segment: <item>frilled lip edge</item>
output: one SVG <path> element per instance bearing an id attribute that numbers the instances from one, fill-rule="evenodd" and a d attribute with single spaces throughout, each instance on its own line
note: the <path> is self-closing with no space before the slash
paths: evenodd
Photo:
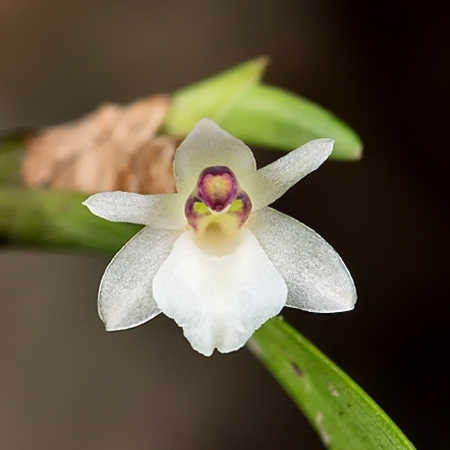
<path id="1" fill-rule="evenodd" d="M 287 289 L 285 282 L 265 253 L 255 236 L 250 230 L 243 230 L 241 238 L 233 253 L 221 256 L 210 255 L 203 252 L 196 244 L 189 231 L 184 232 L 175 243 L 171 252 L 155 275 L 153 282 L 153 293 L 157 303 L 163 313 L 176 321 L 179 326 L 183 328 L 184 334 L 194 349 L 208 356 L 217 348 L 222 353 L 230 352 L 242 347 L 256 330 L 270 318 L 278 314 L 286 303 Z"/>

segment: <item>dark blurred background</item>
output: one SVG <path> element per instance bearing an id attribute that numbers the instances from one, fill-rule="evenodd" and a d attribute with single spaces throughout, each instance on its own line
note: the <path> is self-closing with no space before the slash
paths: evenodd
<path id="1" fill-rule="evenodd" d="M 447 17 L 435 1 L 423 3 L 338 1 L 138 0 L 0 0 L 0 130 L 23 125 L 44 126 L 74 119 L 105 101 L 128 102 L 155 92 L 168 92 L 263 53 L 273 58 L 265 80 L 301 94 L 332 110 L 360 133 L 366 148 L 361 163 L 329 162 L 286 194 L 275 206 L 311 226 L 338 250 L 355 278 L 360 299 L 354 312 L 322 316 L 289 309 L 283 315 L 344 369 L 379 403 L 419 449 L 448 449 L 448 352 L 448 224 L 446 193 L 448 162 L 449 46 Z M 0 256 L 0 448 L 7 450 L 182 449 L 197 450 L 297 448 L 319 450 L 323 445 L 288 397 L 247 350 L 208 359 L 192 351 L 175 324 L 162 316 L 134 330 L 106 334 L 96 312 L 96 291 L 108 258 L 95 255 L 55 254 L 3 249 Z M 260 150 L 258 160 L 266 162 L 280 154 Z"/>

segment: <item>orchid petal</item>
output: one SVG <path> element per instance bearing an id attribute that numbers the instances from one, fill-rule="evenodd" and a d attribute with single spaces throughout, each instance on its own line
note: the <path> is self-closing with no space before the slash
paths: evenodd
<path id="1" fill-rule="evenodd" d="M 205 168 L 213 166 L 227 166 L 234 172 L 238 179 L 256 170 L 256 164 L 252 151 L 240 140 L 231 135 L 222 129 L 212 121 L 208 119 L 202 119 L 197 124 L 178 148 L 175 155 L 174 162 L 174 172 L 177 188 L 177 192 L 188 194 L 193 190 L 199 175 Z"/>
<path id="2" fill-rule="evenodd" d="M 268 165 L 260 169 L 255 173 L 251 174 L 240 183 L 245 191 L 246 190 L 251 199 L 254 211 L 271 204 L 301 179 L 319 167 L 328 157 L 332 152 L 334 141 L 331 139 L 316 139 L 292 151 Z"/>
<path id="3" fill-rule="evenodd" d="M 116 331 L 137 326 L 155 317 L 160 311 L 153 297 L 152 290 L 153 277 L 169 254 L 174 243 L 180 234 L 180 231 L 164 230 L 145 227 L 128 242 L 116 255 L 108 266 L 102 279 L 99 292 L 98 305 L 99 314 L 108 331 Z"/>
<path id="4" fill-rule="evenodd" d="M 328 313 L 352 310 L 356 301 L 356 292 L 353 281 L 346 267 L 340 257 L 327 242 L 311 229 L 294 219 L 271 208 L 264 208 L 252 214 L 249 226 L 273 263 L 286 282 L 289 291 L 286 306 L 297 308 L 312 312 Z"/>
<path id="5" fill-rule="evenodd" d="M 83 204 L 88 207 L 93 214 L 113 222 L 125 222 L 139 224 L 168 229 L 180 229 L 186 222 L 183 211 L 184 207 L 185 198 L 177 194 L 144 195 L 119 191 L 111 192 L 101 193 L 90 196 Z"/>
<path id="6" fill-rule="evenodd" d="M 285 304 L 287 292 L 286 284 L 269 259 L 252 233 L 248 230 L 244 230 L 239 243 L 232 253 L 222 256 L 209 255 L 203 252 L 197 245 L 189 231 L 184 232 L 175 243 L 170 254 L 154 277 L 153 286 L 154 297 L 162 312 L 175 320 L 178 325 L 183 328 L 184 334 L 194 349 L 207 356 L 211 355 L 215 348 L 224 353 L 236 350 L 243 346 L 253 333 L 257 329 L 270 318 L 278 314 Z"/>

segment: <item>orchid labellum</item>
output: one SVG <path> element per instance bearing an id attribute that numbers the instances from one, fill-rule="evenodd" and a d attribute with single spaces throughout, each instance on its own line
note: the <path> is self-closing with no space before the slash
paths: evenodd
<path id="1" fill-rule="evenodd" d="M 141 224 L 146 226 L 120 250 L 108 266 L 101 282 L 98 301 L 99 314 L 109 331 L 128 329 L 144 323 L 162 313 L 175 320 L 194 349 L 208 357 L 216 348 L 224 354 L 242 347 L 256 329 L 287 306 L 314 312 L 327 313 L 351 310 L 356 300 L 356 293 L 352 279 L 342 260 L 329 244 L 308 227 L 268 206 L 302 178 L 322 164 L 333 150 L 333 139 L 313 140 L 258 171 L 253 154 L 243 142 L 227 133 L 209 119 L 202 119 L 175 152 L 174 170 L 177 194 L 145 195 L 121 192 L 102 193 L 91 196 L 84 204 L 97 216 L 113 221 Z"/>

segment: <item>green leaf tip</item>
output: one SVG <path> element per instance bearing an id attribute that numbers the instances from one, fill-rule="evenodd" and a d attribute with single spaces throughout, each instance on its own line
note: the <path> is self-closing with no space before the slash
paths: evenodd
<path id="1" fill-rule="evenodd" d="M 227 114 L 231 106 L 245 91 L 259 82 L 269 62 L 269 57 L 264 56 L 240 64 L 232 68 L 174 92 L 172 99 L 172 105 L 165 122 L 164 129 L 168 134 L 176 136 L 183 136 L 189 133 L 193 127 L 200 119 L 207 117 L 219 123 L 222 116 Z"/>
<path id="2" fill-rule="evenodd" d="M 269 61 L 269 57 L 261 57 L 249 61 L 175 92 L 171 108 L 164 124 L 163 131 L 174 136 L 186 136 L 200 119 L 207 117 L 213 120 L 230 133 L 250 144 L 286 151 L 294 149 L 312 139 L 327 137 L 335 139 L 335 147 L 330 159 L 349 161 L 360 159 L 362 152 L 362 143 L 356 133 L 347 125 L 330 112 L 314 103 L 286 90 L 259 83 Z"/>
<path id="3" fill-rule="evenodd" d="M 250 144 L 269 147 L 286 151 L 291 150 L 311 140 L 324 137 L 335 139 L 335 145 L 331 158 L 338 160 L 356 160 L 361 157 L 362 149 L 362 144 L 356 133 L 347 125 L 328 111 L 316 104 L 308 100 L 280 88 L 266 85 L 257 85 L 246 91 L 238 100 L 228 114 L 220 123 L 224 129 Z"/>
<path id="4" fill-rule="evenodd" d="M 391 420 L 367 394 L 341 370 L 312 344 L 280 318 L 273 318 L 257 330 L 249 343 L 249 348 L 265 365 L 304 413 L 318 434 L 326 447 L 335 450 L 414 450 L 414 446 Z"/>

